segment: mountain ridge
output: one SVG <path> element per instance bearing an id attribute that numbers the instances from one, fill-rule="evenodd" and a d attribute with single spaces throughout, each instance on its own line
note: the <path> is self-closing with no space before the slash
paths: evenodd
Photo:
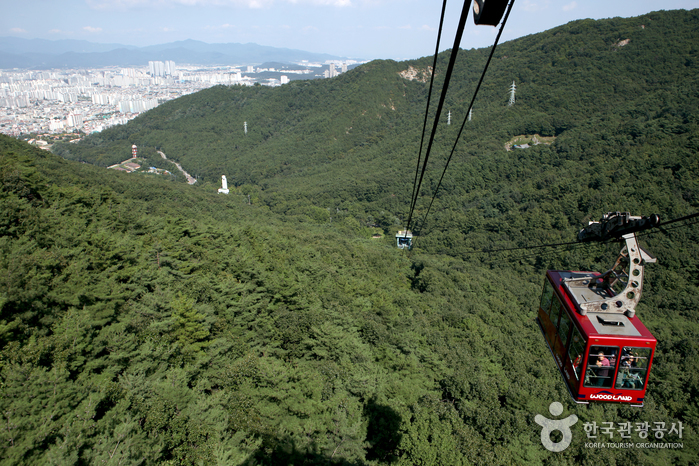
<path id="1" fill-rule="evenodd" d="M 140 47 L 117 44 L 99 44 L 86 41 L 66 40 L 23 39 L 12 37 L 0 37 L 0 69 L 21 68 L 32 69 L 83 68 L 113 66 L 146 66 L 150 60 L 170 60 L 183 64 L 216 65 L 231 65 L 258 64 L 266 61 L 295 62 L 304 60 L 313 61 L 339 60 L 344 57 L 316 53 L 293 49 L 264 46 L 252 43 L 243 44 L 233 43 L 218 43 L 210 44 L 190 39 L 176 42 Z"/>

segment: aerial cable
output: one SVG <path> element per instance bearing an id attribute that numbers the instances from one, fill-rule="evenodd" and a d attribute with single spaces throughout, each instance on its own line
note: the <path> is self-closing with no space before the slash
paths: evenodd
<path id="1" fill-rule="evenodd" d="M 433 126 L 428 143 L 420 177 L 411 202 L 411 207 L 406 227 L 406 236 L 409 229 L 418 196 L 431 150 L 439 120 L 446 96 L 450 80 L 453 70 L 458 52 L 469 11 L 470 2 L 465 0 L 457 29 L 453 47 L 450 56 L 450 60 L 445 75 L 445 80 L 442 88 Z"/>
<path id="2" fill-rule="evenodd" d="M 692 214 L 679 218 L 664 222 L 658 224 L 658 227 L 681 221 L 686 220 L 693 218 L 699 217 L 699 212 Z"/>
<path id="3" fill-rule="evenodd" d="M 642 233 L 637 234 L 638 237 L 654 234 L 661 232 L 666 234 L 670 231 L 676 229 L 691 226 L 697 224 L 699 224 L 699 220 L 678 225 L 668 228 L 662 228 L 662 226 L 667 224 L 672 223 L 678 222 L 682 220 L 687 220 L 691 218 L 698 217 L 699 213 L 682 218 L 659 224 L 657 230 L 652 230 Z"/>
<path id="4" fill-rule="evenodd" d="M 553 243 L 518 247 L 491 249 L 483 249 L 470 251 L 462 253 L 463 254 L 495 253 L 522 250 L 528 250 L 550 248 L 559 248 L 565 246 L 573 246 L 565 250 L 571 250 L 589 244 L 603 244 L 609 242 L 618 241 L 617 237 L 606 241 L 596 242 L 587 242 L 578 240 L 569 242 Z M 699 216 L 699 212 L 694 214 L 660 223 L 656 226 L 654 230 L 649 230 L 641 233 L 637 233 L 638 238 L 639 237 L 666 231 L 664 229 L 657 230 L 662 226 L 685 220 L 688 220 Z M 699 221 L 695 221 L 670 228 L 668 230 L 690 226 L 699 223 Z M 531 256 L 536 255 L 540 253 L 533 253 Z M 526 255 L 522 257 L 528 257 L 531 255 Z"/>
<path id="5" fill-rule="evenodd" d="M 474 103 L 490 63 L 500 39 L 515 0 L 511 0 L 506 11 L 499 30 L 480 78 L 473 95 L 464 119 L 453 146 L 439 181 L 422 222 L 420 226 L 424 226 L 428 215 L 431 209 L 432 205 L 441 186 L 445 174 L 465 126 Z"/>
<path id="6" fill-rule="evenodd" d="M 536 249 L 546 248 L 553 247 L 558 247 L 577 244 L 582 242 L 576 241 L 569 242 L 557 243 L 543 244 L 534 246 L 516 247 L 509 248 L 489 249 L 485 249 L 470 251 L 463 254 L 484 253 L 489 253 L 511 251 L 529 249 L 527 250 Z"/>
<path id="7" fill-rule="evenodd" d="M 514 261 L 531 258 L 547 257 L 573 251 L 573 250 L 585 247 L 600 246 L 605 243 L 589 242 L 574 242 L 576 243 L 564 247 L 560 246 L 555 247 L 552 249 L 529 253 L 525 253 L 518 255 L 506 257 L 508 261 Z"/>
<path id="8" fill-rule="evenodd" d="M 413 187 L 413 191 L 411 195 L 411 203 L 410 210 L 412 211 L 418 177 L 423 146 L 425 133 L 429 110 L 437 62 L 439 51 L 439 47 L 447 2 L 447 0 L 444 0 L 441 14 L 439 27 L 431 75 L 427 101 L 420 144 Z"/>
<path id="9" fill-rule="evenodd" d="M 534 253 L 528 253 L 511 257 L 513 256 L 507 257 L 509 262 L 532 258 L 551 257 L 555 254 L 556 255 L 573 251 L 576 249 L 584 247 L 599 246 L 603 245 L 605 243 L 589 242 L 580 242 L 562 249 L 557 249 L 551 250 L 547 252 L 543 251 Z"/>

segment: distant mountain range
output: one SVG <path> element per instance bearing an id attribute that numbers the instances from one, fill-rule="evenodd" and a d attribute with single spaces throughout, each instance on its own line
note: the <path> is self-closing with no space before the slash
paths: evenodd
<path id="1" fill-rule="evenodd" d="M 257 64 L 270 61 L 287 63 L 305 60 L 318 62 L 343 59 L 343 57 L 291 49 L 270 47 L 251 43 L 245 44 L 230 43 L 210 44 L 194 40 L 188 40 L 144 47 L 139 47 L 117 44 L 101 44 L 78 40 L 60 40 L 54 41 L 39 39 L 30 40 L 13 37 L 0 37 L 0 69 L 22 68 L 28 69 L 83 68 L 111 66 L 143 66 L 154 60 L 169 60 L 184 64 L 215 65 L 232 65 Z"/>

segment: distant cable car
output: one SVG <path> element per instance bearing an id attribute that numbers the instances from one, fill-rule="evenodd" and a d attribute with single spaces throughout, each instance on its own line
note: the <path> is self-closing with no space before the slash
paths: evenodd
<path id="1" fill-rule="evenodd" d="M 635 232 L 659 225 L 659 216 L 631 217 L 627 212 L 606 214 L 600 222 L 592 222 L 577 235 L 580 241 L 604 241 L 614 238 L 623 238 L 625 245 L 613 267 L 605 273 L 548 270 L 540 302 L 537 321 L 572 398 L 576 403 L 603 402 L 620 402 L 642 407 L 657 341 L 635 314 L 635 307 L 641 298 L 643 277 L 643 265 L 657 261 L 638 245 Z"/>
<path id="2" fill-rule="evenodd" d="M 406 248 L 410 250 L 412 247 L 412 240 L 413 236 L 411 231 L 401 230 L 403 231 L 399 231 L 396 235 L 397 245 L 398 248 L 402 249 Z"/>

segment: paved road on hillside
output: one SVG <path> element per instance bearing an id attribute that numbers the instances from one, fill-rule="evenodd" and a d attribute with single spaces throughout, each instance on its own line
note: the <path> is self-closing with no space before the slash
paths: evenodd
<path id="1" fill-rule="evenodd" d="M 197 182 L 197 180 L 182 169 L 181 165 L 171 160 L 169 160 L 172 163 L 183 173 L 187 180 L 188 184 L 193 184 Z M 158 152 L 162 157 L 163 159 L 168 160 L 167 157 L 162 151 L 158 151 Z"/>

